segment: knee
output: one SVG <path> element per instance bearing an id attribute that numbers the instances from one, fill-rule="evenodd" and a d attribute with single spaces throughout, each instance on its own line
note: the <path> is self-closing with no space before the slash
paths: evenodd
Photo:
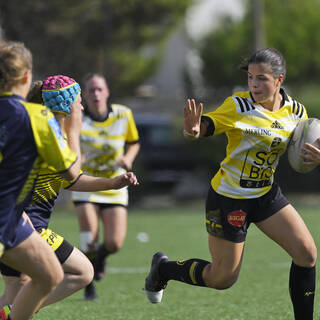
<path id="1" fill-rule="evenodd" d="M 91 283 L 93 279 L 94 275 L 94 269 L 92 263 L 91 264 L 89 260 L 84 266 L 83 264 L 83 268 L 81 273 L 81 277 L 82 287 L 84 287 Z"/>
<path id="2" fill-rule="evenodd" d="M 121 249 L 123 244 L 122 242 L 114 239 L 110 240 L 112 241 L 106 242 L 105 241 L 104 246 L 107 248 L 108 252 L 112 254 L 115 253 Z"/>
<path id="3" fill-rule="evenodd" d="M 300 253 L 300 254 L 293 258 L 294 262 L 298 265 L 304 267 L 311 267 L 315 266 L 317 257 L 317 249 L 314 243 L 311 243 L 306 245 L 301 248 Z"/>
<path id="4" fill-rule="evenodd" d="M 49 291 L 53 290 L 57 285 L 63 281 L 64 277 L 64 273 L 62 268 L 59 264 L 59 268 L 55 268 L 55 270 L 54 271 L 49 273 L 48 278 L 47 276 L 44 282 L 45 286 L 47 287 Z"/>
<path id="5" fill-rule="evenodd" d="M 38 287 L 40 291 L 44 294 L 46 294 L 50 292 L 55 289 L 57 285 L 63 281 L 64 277 L 64 273 L 62 268 L 60 264 L 56 263 L 58 264 L 52 265 L 52 268 L 48 269 L 49 268 L 44 268 L 42 273 L 41 274 L 39 273 L 35 275 L 31 276 L 32 281 L 34 285 Z"/>
<path id="6" fill-rule="evenodd" d="M 224 290 L 229 288 L 237 281 L 238 277 L 238 275 L 234 274 L 226 274 L 222 275 L 213 281 L 213 285 L 212 288 L 219 290 Z"/>
<path id="7" fill-rule="evenodd" d="M 210 276 L 205 278 L 205 283 L 207 287 L 219 290 L 222 290 L 230 288 L 237 280 L 240 272 L 229 270 L 215 268 L 214 272 L 209 273 L 211 274 Z"/>

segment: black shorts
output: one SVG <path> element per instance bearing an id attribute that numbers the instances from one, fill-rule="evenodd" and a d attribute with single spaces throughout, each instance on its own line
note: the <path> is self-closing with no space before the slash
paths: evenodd
<path id="1" fill-rule="evenodd" d="M 219 237 L 234 242 L 241 242 L 245 241 L 246 235 L 251 222 L 255 223 L 263 221 L 276 213 L 285 206 L 289 204 L 289 202 L 282 193 L 280 187 L 274 182 L 270 191 L 261 197 L 252 199 L 235 199 L 223 196 L 217 193 L 210 186 L 206 202 L 206 225 L 208 233 L 214 236 Z"/>
<path id="2" fill-rule="evenodd" d="M 120 206 L 121 207 L 127 208 L 128 207 L 122 204 L 112 203 L 100 203 L 88 201 L 73 201 L 74 206 L 78 206 L 86 203 L 90 203 L 95 205 L 99 207 L 99 209 L 111 208 Z"/>
<path id="3" fill-rule="evenodd" d="M 60 263 L 63 264 L 71 254 L 74 248 L 69 242 L 64 239 L 60 246 L 55 250 L 55 253 Z M 0 270 L 1 274 L 5 276 L 20 277 L 21 273 L 22 272 L 20 272 L 1 262 L 0 263 Z"/>

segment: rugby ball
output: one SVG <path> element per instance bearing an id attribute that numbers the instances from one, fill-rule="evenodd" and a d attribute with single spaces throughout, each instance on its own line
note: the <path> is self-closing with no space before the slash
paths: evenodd
<path id="1" fill-rule="evenodd" d="M 304 165 L 304 159 L 300 155 L 302 152 L 301 148 L 305 143 L 309 143 L 317 147 L 319 147 L 318 139 L 320 138 L 320 120 L 313 118 L 308 118 L 310 119 L 300 121 L 296 127 L 293 133 L 290 141 L 288 147 L 288 158 L 290 166 L 298 173 L 307 173 L 313 170 L 317 166 Z"/>

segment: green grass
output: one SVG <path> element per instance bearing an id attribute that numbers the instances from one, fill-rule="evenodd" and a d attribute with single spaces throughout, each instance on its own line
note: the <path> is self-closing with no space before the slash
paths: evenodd
<path id="1" fill-rule="evenodd" d="M 242 269 L 238 281 L 231 289 L 220 291 L 190 286 L 176 281 L 169 282 L 161 304 L 154 305 L 147 302 L 145 294 L 142 290 L 152 254 L 160 249 L 166 252 L 171 259 L 183 259 L 195 257 L 209 260 L 206 231 L 204 226 L 203 203 L 170 209 L 148 210 L 130 209 L 128 221 L 128 232 L 125 244 L 121 251 L 109 259 L 109 272 L 103 280 L 97 283 L 99 302 L 82 302 L 83 290 L 66 299 L 42 310 L 33 318 L 37 319 L 50 320 L 62 319 L 69 320 L 84 319 L 88 320 L 99 319 L 124 320 L 179 320 L 192 319 L 243 320 L 294 319 L 288 291 L 288 283 L 290 259 L 284 251 L 265 236 L 253 225 L 249 228 Z M 72 243 L 78 245 L 79 237 L 77 220 L 74 211 L 68 212 L 59 211 L 54 214 L 51 225 L 52 229 L 63 235 Z M 301 214 L 309 227 L 318 245 L 320 225 L 319 213 L 317 208 L 300 209 Z M 136 238 L 139 232 L 146 232 L 149 236 L 149 242 L 141 242 Z M 320 307 L 317 290 L 315 302 L 315 318 L 320 318 Z"/>

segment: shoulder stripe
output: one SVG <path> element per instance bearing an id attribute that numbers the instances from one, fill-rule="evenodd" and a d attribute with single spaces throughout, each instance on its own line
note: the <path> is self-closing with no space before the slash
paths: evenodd
<path id="1" fill-rule="evenodd" d="M 235 97 L 238 102 L 239 105 L 242 113 L 243 112 L 245 111 L 244 108 L 244 107 L 242 103 L 242 102 L 239 97 Z"/>
<path id="2" fill-rule="evenodd" d="M 292 106 L 292 112 L 295 113 L 296 105 L 296 104 L 295 100 L 292 100 L 293 105 Z"/>
<path id="3" fill-rule="evenodd" d="M 300 118 L 302 118 L 304 114 L 304 106 L 300 104 L 300 103 L 295 100 L 292 100 L 293 104 L 292 105 L 292 112 L 298 116 Z"/>
<path id="4" fill-rule="evenodd" d="M 299 105 L 301 106 L 301 111 L 299 115 L 299 116 L 301 119 L 304 113 L 304 109 L 303 105 Z"/>
<path id="5" fill-rule="evenodd" d="M 256 109 L 255 108 L 251 103 L 250 104 L 246 98 L 236 97 L 235 97 L 240 107 L 242 113 L 243 112 L 252 110 Z"/>

